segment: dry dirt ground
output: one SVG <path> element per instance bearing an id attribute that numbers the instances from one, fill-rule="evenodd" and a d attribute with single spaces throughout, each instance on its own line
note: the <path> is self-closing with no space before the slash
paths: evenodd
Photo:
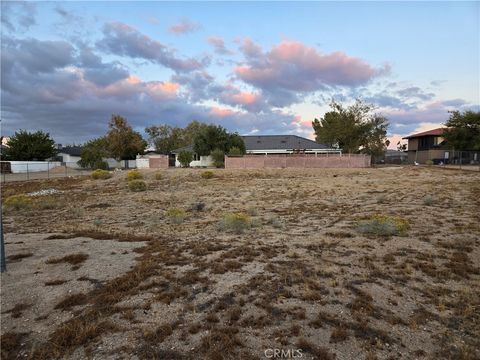
<path id="1" fill-rule="evenodd" d="M 112 179 L 71 178 L 12 183 L 2 186 L 3 197 L 52 188 L 62 192 L 32 198 L 32 204 L 20 210 L 5 209 L 4 222 L 9 271 L 1 276 L 2 358 L 143 359 L 267 359 L 271 358 L 326 359 L 480 359 L 480 173 L 420 167 L 374 169 L 258 170 L 213 170 L 214 178 L 202 179 L 202 170 L 185 169 L 165 170 L 157 181 L 152 170 L 142 172 L 148 187 L 145 192 L 130 192 L 123 172 L 116 172 Z M 405 236 L 375 236 L 358 233 L 357 223 L 377 213 L 403 218 L 411 225 Z M 241 212 L 247 228 L 239 234 L 221 222 L 226 214 Z"/>

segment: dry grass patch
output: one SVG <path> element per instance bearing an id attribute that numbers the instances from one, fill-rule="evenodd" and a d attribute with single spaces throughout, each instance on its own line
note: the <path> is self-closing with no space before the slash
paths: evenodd
<path id="1" fill-rule="evenodd" d="M 11 313 L 12 318 L 18 318 L 22 315 L 23 311 L 31 307 L 33 305 L 25 303 L 24 303 L 21 303 L 17 304 L 11 309 L 2 313 L 7 314 Z"/>

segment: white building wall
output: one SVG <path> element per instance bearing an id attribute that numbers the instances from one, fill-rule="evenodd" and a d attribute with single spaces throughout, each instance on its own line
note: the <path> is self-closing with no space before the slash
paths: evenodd
<path id="1" fill-rule="evenodd" d="M 209 156 L 200 156 L 200 160 L 193 161 L 190 163 L 190 167 L 208 167 L 213 166 L 213 161 L 212 157 L 208 155 Z M 176 158 L 175 165 L 177 167 L 181 167 L 181 163 L 178 160 L 178 154 L 176 154 L 175 160 Z"/>

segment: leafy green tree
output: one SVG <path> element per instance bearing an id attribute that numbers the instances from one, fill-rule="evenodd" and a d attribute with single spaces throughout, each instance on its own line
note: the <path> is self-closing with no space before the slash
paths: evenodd
<path id="1" fill-rule="evenodd" d="M 43 161 L 56 155 L 57 151 L 55 147 L 55 143 L 53 139 L 51 139 L 49 134 L 42 131 L 30 132 L 20 130 L 11 137 L 8 143 L 8 148 L 5 149 L 5 159 L 13 161 Z"/>
<path id="2" fill-rule="evenodd" d="M 237 133 L 229 134 L 223 127 L 214 125 L 207 125 L 200 130 L 194 139 L 194 151 L 200 155 L 210 155 L 213 150 L 218 149 L 222 150 L 225 154 L 232 147 L 238 147 L 244 154 L 245 150 L 245 145 L 243 139 Z"/>
<path id="3" fill-rule="evenodd" d="M 173 150 L 193 144 L 195 136 L 203 129 L 209 125 L 197 121 L 193 121 L 184 128 L 174 127 L 167 124 L 157 125 L 147 127 L 145 130 L 149 137 L 149 142 L 155 146 L 157 152 L 164 154 L 168 154 Z"/>
<path id="4" fill-rule="evenodd" d="M 79 165 L 84 168 L 97 169 L 108 169 L 108 163 L 103 159 L 109 156 L 108 144 L 105 137 L 95 139 L 91 140 L 85 144 L 82 148 L 81 154 L 81 158 L 78 162 Z"/>
<path id="5" fill-rule="evenodd" d="M 459 111 L 451 111 L 449 120 L 446 123 L 447 128 L 443 135 L 448 145 L 456 150 L 480 150 L 480 112 L 466 111 L 462 113 Z"/>
<path id="6" fill-rule="evenodd" d="M 109 123 L 109 130 L 106 135 L 106 138 L 111 156 L 118 160 L 126 160 L 135 159 L 137 154 L 143 154 L 144 150 L 148 143 L 142 138 L 141 134 L 133 130 L 131 126 L 128 124 L 127 120 L 119 115 L 113 114 Z"/>
<path id="7" fill-rule="evenodd" d="M 224 166 L 224 159 L 225 153 L 223 150 L 219 149 L 215 149 L 210 153 L 210 157 L 211 155 L 213 161 L 213 165 L 217 168 L 225 167 Z"/>
<path id="8" fill-rule="evenodd" d="M 178 160 L 180 163 L 182 167 L 189 167 L 191 162 L 193 161 L 193 156 L 192 152 L 188 151 L 181 151 L 178 155 Z"/>
<path id="9" fill-rule="evenodd" d="M 325 114 L 323 118 L 314 120 L 312 124 L 316 137 L 317 142 L 326 144 L 332 147 L 341 149 L 346 153 L 357 153 L 362 152 L 373 155 L 377 155 L 384 151 L 388 122 L 386 118 L 374 113 L 374 106 L 357 99 L 354 104 L 346 108 L 340 104 L 334 101 L 330 104 L 331 110 Z"/>

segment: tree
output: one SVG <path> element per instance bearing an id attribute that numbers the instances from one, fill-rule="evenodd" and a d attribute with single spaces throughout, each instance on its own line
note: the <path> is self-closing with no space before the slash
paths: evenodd
<path id="1" fill-rule="evenodd" d="M 237 133 L 229 134 L 223 127 L 214 125 L 207 125 L 200 130 L 194 139 L 194 151 L 200 155 L 210 155 L 213 150 L 220 149 L 224 153 L 228 152 L 231 147 L 238 147 L 245 154 L 245 145 L 243 139 Z"/>
<path id="2" fill-rule="evenodd" d="M 320 120 L 316 119 L 312 122 L 312 126 L 315 132 L 317 142 L 326 144 L 335 148 L 341 149 L 346 153 L 357 153 L 361 152 L 373 155 L 377 155 L 384 150 L 388 122 L 386 118 L 380 115 L 373 113 L 375 107 L 358 99 L 354 104 L 346 108 L 334 101 L 330 104 L 331 110 L 324 115 Z"/>
<path id="3" fill-rule="evenodd" d="M 5 149 L 5 158 L 12 161 L 30 161 L 34 160 L 41 161 L 52 157 L 56 155 L 57 151 L 55 147 L 55 143 L 53 139 L 51 139 L 49 134 L 41 131 L 33 132 L 32 133 L 22 130 L 20 130 L 11 137 L 8 143 L 8 148 Z"/>
<path id="4" fill-rule="evenodd" d="M 109 131 L 107 132 L 106 139 L 111 156 L 118 160 L 124 160 L 135 159 L 137 154 L 143 154 L 144 150 L 147 145 L 147 143 L 142 137 L 140 133 L 134 131 L 125 119 L 119 115 L 112 115 L 109 125 Z"/>
<path id="5" fill-rule="evenodd" d="M 109 156 L 109 153 L 107 141 L 105 137 L 94 139 L 87 142 L 82 148 L 81 154 L 81 158 L 78 162 L 79 165 L 84 168 L 99 169 L 108 169 L 108 163 L 103 159 Z"/>
<path id="6" fill-rule="evenodd" d="M 403 143 L 402 145 L 401 141 L 398 141 L 397 144 L 397 149 L 398 151 L 402 151 L 403 152 L 407 150 L 407 143 Z"/>
<path id="7" fill-rule="evenodd" d="M 188 151 L 181 151 L 178 156 L 178 160 L 180 163 L 182 167 L 189 167 L 191 162 L 193 161 L 193 156 L 192 152 Z"/>
<path id="8" fill-rule="evenodd" d="M 195 136 L 203 129 L 209 125 L 197 121 L 193 121 L 184 128 L 174 127 L 166 124 L 147 127 L 145 131 L 149 136 L 149 142 L 154 145 L 157 152 L 164 154 L 168 154 L 173 150 L 193 144 Z"/>
<path id="9" fill-rule="evenodd" d="M 458 111 L 451 111 L 449 120 L 446 123 L 447 128 L 443 136 L 450 147 L 459 150 L 480 150 L 480 112 L 469 111 L 465 111 L 462 113 Z"/>

